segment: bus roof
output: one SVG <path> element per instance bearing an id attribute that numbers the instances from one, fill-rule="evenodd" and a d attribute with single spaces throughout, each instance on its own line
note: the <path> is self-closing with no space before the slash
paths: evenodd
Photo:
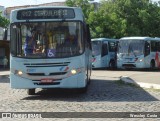
<path id="1" fill-rule="evenodd" d="M 74 7 L 64 6 L 35 6 L 37 7 L 32 7 L 22 8 L 18 8 L 11 11 L 25 10 L 32 9 L 46 8 L 67 8 L 78 9 L 82 9 L 78 7 Z"/>
<path id="2" fill-rule="evenodd" d="M 95 38 L 91 39 L 91 41 L 117 41 L 118 39 L 105 38 Z"/>
<path id="3" fill-rule="evenodd" d="M 141 40 L 160 40 L 160 38 L 156 37 L 155 38 L 151 37 L 123 37 L 119 39 L 121 40 L 123 40 L 121 39 L 126 40 L 130 39 L 135 40 L 133 39 L 138 40 L 136 39 Z"/>

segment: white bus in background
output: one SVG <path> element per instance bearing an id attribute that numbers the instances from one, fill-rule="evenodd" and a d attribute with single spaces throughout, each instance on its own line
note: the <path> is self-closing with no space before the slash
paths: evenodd
<path id="1" fill-rule="evenodd" d="M 117 49 L 117 68 L 125 69 L 126 68 L 150 68 L 154 69 L 155 68 L 159 68 L 160 64 L 159 59 L 160 61 L 160 38 L 142 37 L 123 37 L 125 38 L 121 38 L 119 41 Z"/>
<path id="2" fill-rule="evenodd" d="M 93 70 L 95 68 L 115 68 L 116 66 L 116 44 L 117 40 L 116 39 L 100 38 L 95 38 L 91 40 L 92 42 L 92 66 Z"/>
<path id="3" fill-rule="evenodd" d="M 80 8 L 72 7 L 46 7 L 38 7 L 17 9 L 12 11 L 10 20 L 11 24 L 10 28 L 11 34 L 11 44 L 10 71 L 11 69 L 10 78 L 11 88 L 22 89 L 28 89 L 28 94 L 31 95 L 35 94 L 35 89 L 38 88 L 66 88 L 71 89 L 75 88 L 85 93 L 88 84 L 90 80 L 92 64 L 92 59 L 91 42 L 89 29 L 88 25 L 86 25 L 82 11 Z M 26 49 L 29 45 L 25 44 L 26 38 L 32 36 L 34 31 L 34 36 L 35 42 L 34 51 L 30 50 L 30 54 L 26 54 Z M 36 47 L 39 46 L 38 50 Z"/>

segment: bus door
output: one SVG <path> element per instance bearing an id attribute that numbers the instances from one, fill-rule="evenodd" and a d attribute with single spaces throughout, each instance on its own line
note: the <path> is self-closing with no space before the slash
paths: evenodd
<path id="1" fill-rule="evenodd" d="M 108 63 L 109 59 L 108 54 L 108 42 L 103 42 L 102 45 L 101 53 L 101 57 L 102 61 L 101 60 L 102 63 L 103 68 L 104 67 L 108 67 Z"/>
<path id="2" fill-rule="evenodd" d="M 145 43 L 144 52 L 144 57 L 145 65 L 148 67 L 150 67 L 151 62 L 150 51 L 150 43 L 146 41 Z"/>

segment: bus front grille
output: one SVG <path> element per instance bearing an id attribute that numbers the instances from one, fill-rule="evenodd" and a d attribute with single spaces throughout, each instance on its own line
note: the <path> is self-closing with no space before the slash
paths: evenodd
<path id="1" fill-rule="evenodd" d="M 132 68 L 137 67 L 133 64 L 123 64 L 122 66 L 126 68 Z"/>
<path id="2" fill-rule="evenodd" d="M 45 73 L 27 73 L 28 75 L 33 76 L 45 76 Z"/>
<path id="3" fill-rule="evenodd" d="M 53 76 L 60 75 L 64 75 L 68 72 L 54 72 L 49 74 L 51 76 L 52 76 L 55 75 Z"/>
<path id="4" fill-rule="evenodd" d="M 61 83 L 59 82 L 56 82 L 52 83 L 34 83 L 34 85 L 59 85 Z"/>
<path id="5" fill-rule="evenodd" d="M 41 80 L 33 80 L 31 81 L 35 84 L 33 85 L 59 85 L 61 80 L 62 79 L 57 79 L 51 82 L 41 82 Z"/>
<path id="6" fill-rule="evenodd" d="M 64 75 L 68 72 L 53 72 L 49 73 L 50 74 L 46 76 L 53 76 Z M 45 76 L 45 73 L 27 73 L 28 75 L 33 76 Z"/>
<path id="7" fill-rule="evenodd" d="M 23 64 L 27 67 L 35 67 L 33 68 L 40 67 L 57 67 L 64 66 L 68 66 L 70 62 L 62 62 L 60 63 L 25 63 Z"/>

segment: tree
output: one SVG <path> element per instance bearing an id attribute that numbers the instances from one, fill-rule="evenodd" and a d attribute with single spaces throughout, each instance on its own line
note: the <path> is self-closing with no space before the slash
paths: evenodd
<path id="1" fill-rule="evenodd" d="M 5 28 L 7 28 L 10 22 L 9 20 L 4 17 L 2 17 L 2 12 L 0 12 L 0 27 Z"/>
<path id="2" fill-rule="evenodd" d="M 88 18 L 88 14 L 94 9 L 91 9 L 91 5 L 88 0 L 67 0 L 66 2 L 67 6 L 75 7 L 79 7 L 83 9 L 82 10 L 84 14 L 86 21 Z"/>
<path id="3" fill-rule="evenodd" d="M 67 5 L 72 6 L 78 6 L 82 8 L 84 14 L 88 24 L 90 25 L 91 34 L 92 38 L 99 37 L 116 38 L 120 38 L 126 36 L 150 36 L 154 37 L 156 36 L 160 36 L 160 2 L 158 3 L 153 3 L 149 1 L 151 0 L 103 0 L 100 2 L 100 6 L 98 10 L 95 11 L 93 5 L 89 4 L 88 0 L 67 0 Z"/>

